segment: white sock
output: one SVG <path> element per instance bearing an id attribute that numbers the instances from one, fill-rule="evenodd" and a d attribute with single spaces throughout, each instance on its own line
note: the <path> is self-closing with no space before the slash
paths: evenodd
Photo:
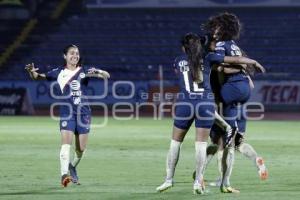
<path id="1" fill-rule="evenodd" d="M 223 177 L 224 177 L 222 181 L 222 185 L 226 186 L 230 186 L 230 179 L 234 162 L 234 147 L 228 147 L 230 148 L 225 148 L 224 151 L 222 161 Z"/>
<path id="2" fill-rule="evenodd" d="M 256 159 L 258 156 L 256 152 L 253 147 L 250 144 L 246 143 L 241 143 L 239 146 L 238 151 L 244 155 L 244 156 L 253 161 L 253 162 L 256 166 Z"/>
<path id="3" fill-rule="evenodd" d="M 72 164 L 72 166 L 76 167 L 79 163 L 83 156 L 85 152 L 86 151 L 75 150 L 75 152 L 73 160 L 71 164 Z"/>
<path id="4" fill-rule="evenodd" d="M 196 172 L 195 181 L 198 181 L 200 184 L 203 180 L 204 168 L 206 160 L 206 154 L 207 142 L 203 142 L 197 141 L 195 143 L 195 148 L 196 168 Z"/>
<path id="5" fill-rule="evenodd" d="M 172 181 L 172 180 L 174 176 L 175 170 L 178 160 L 180 152 L 181 144 L 182 143 L 175 140 L 171 140 L 170 147 L 167 157 L 166 164 L 166 181 Z"/>
<path id="6" fill-rule="evenodd" d="M 218 169 L 220 177 L 220 180 L 222 180 L 223 171 L 222 168 L 222 164 L 223 150 L 219 150 L 217 153 L 217 157 Z"/>
<path id="7" fill-rule="evenodd" d="M 68 174 L 68 171 L 70 159 L 70 149 L 71 145 L 67 144 L 63 144 L 61 147 L 60 154 L 60 159 L 61 171 L 61 175 Z"/>

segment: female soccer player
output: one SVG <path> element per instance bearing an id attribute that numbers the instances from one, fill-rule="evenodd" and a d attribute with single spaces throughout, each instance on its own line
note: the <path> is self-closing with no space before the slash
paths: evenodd
<path id="1" fill-rule="evenodd" d="M 166 175 L 165 182 L 155 189 L 160 192 L 161 192 L 166 190 L 173 186 L 173 179 L 175 168 L 179 158 L 180 148 L 185 136 L 194 120 L 195 121 L 196 131 L 195 147 L 196 169 L 195 182 L 194 180 L 193 190 L 195 194 L 204 194 L 203 173 L 204 173 L 203 169 L 206 158 L 206 153 L 207 141 L 211 127 L 214 121 L 214 115 L 215 111 L 214 98 L 210 86 L 209 75 L 211 66 L 215 63 L 251 63 L 256 65 L 260 65 L 256 61 L 243 57 L 229 57 L 211 53 L 209 53 L 204 59 L 203 54 L 203 49 L 201 44 L 200 37 L 192 33 L 187 33 L 182 40 L 182 49 L 184 54 L 176 58 L 174 64 L 175 70 L 179 72 L 180 76 L 179 84 L 180 88 L 180 92 L 177 96 L 177 101 L 175 104 L 175 111 L 173 131 L 170 147 L 167 157 L 166 168 Z"/>
<path id="2" fill-rule="evenodd" d="M 221 97 L 221 100 L 224 106 L 223 114 L 227 122 L 234 128 L 238 129 L 238 131 L 235 144 L 237 149 L 244 155 L 252 160 L 256 165 L 258 169 L 258 172 L 262 180 L 266 179 L 268 175 L 263 159 L 259 157 L 251 145 L 241 142 L 246 128 L 246 120 L 244 115 L 239 119 L 237 118 L 238 108 L 238 104 L 244 104 L 250 98 L 251 92 L 251 88 L 254 87 L 252 80 L 245 69 L 233 69 L 227 68 L 227 69 L 220 67 L 219 70 L 224 72 L 225 76 L 224 82 L 221 86 L 219 93 Z M 228 13 L 222 13 L 218 15 L 211 17 L 205 27 L 207 31 L 211 33 L 216 41 L 217 41 L 215 50 L 217 54 L 220 54 L 226 56 L 242 56 L 243 53 L 234 41 L 239 38 L 241 27 L 239 19 L 236 15 Z M 231 173 L 231 169 L 225 181 L 229 186 L 229 177 Z M 259 70 L 264 72 L 264 68 Z"/>
<path id="3" fill-rule="evenodd" d="M 52 70 L 46 73 L 38 73 L 38 68 L 35 68 L 34 63 L 26 65 L 26 69 L 33 80 L 43 80 L 54 81 L 58 84 L 59 90 L 59 95 L 62 100 L 60 107 L 60 119 L 61 145 L 60 155 L 61 175 L 61 186 L 66 187 L 71 180 L 74 184 L 79 184 L 76 169 L 76 167 L 79 163 L 85 151 L 88 139 L 88 134 L 90 130 L 91 112 L 88 102 L 87 95 L 87 85 L 90 77 L 106 79 L 110 77 L 109 73 L 100 69 L 92 68 L 86 69 L 81 66 L 81 61 L 78 47 L 74 45 L 69 45 L 63 50 L 63 55 L 65 62 L 64 66 Z M 75 151 L 74 160 L 70 163 L 70 149 L 73 139 L 73 135 L 75 135 Z M 68 171 L 70 171 L 70 175 L 68 175 Z"/>

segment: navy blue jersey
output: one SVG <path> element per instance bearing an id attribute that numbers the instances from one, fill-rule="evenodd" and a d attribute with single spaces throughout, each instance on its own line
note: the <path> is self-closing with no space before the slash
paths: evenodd
<path id="1" fill-rule="evenodd" d="M 58 92 L 54 98 L 59 100 L 62 104 L 60 106 L 60 116 L 68 116 L 74 114 L 82 114 L 89 115 L 91 112 L 90 108 L 88 104 L 87 93 L 88 78 L 85 77 L 87 72 L 83 67 L 79 67 L 74 70 L 73 71 L 63 67 L 59 67 L 50 71 L 45 74 L 48 81 L 56 81 L 56 87 Z"/>
<path id="2" fill-rule="evenodd" d="M 193 81 L 192 74 L 188 61 L 187 55 L 183 55 L 179 56 L 175 59 L 174 66 L 174 67 L 179 73 L 179 81 L 180 91 L 181 93 L 194 94 L 202 94 L 207 92 L 211 92 L 210 82 L 209 78 L 211 67 L 214 64 L 219 64 L 223 62 L 224 60 L 224 56 L 218 54 L 212 53 L 208 53 L 204 59 L 203 72 L 202 70 L 203 76 L 203 82 L 201 83 L 197 83 Z"/>
<path id="3" fill-rule="evenodd" d="M 216 43 L 216 47 L 215 49 L 216 53 L 226 56 L 242 56 L 242 53 L 240 49 L 237 45 L 233 40 L 229 40 L 231 41 L 221 41 Z M 248 79 L 244 72 L 241 71 L 240 73 L 230 74 L 225 75 L 225 81 L 228 82 L 238 81 Z"/>

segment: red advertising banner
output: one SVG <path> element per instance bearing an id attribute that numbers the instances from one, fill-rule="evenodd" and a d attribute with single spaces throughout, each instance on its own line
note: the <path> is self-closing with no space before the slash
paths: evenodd
<path id="1" fill-rule="evenodd" d="M 270 81 L 256 81 L 255 83 L 255 87 L 252 93 L 250 101 L 256 102 L 260 102 L 266 105 L 300 105 L 300 81 L 280 81 L 276 82 Z"/>

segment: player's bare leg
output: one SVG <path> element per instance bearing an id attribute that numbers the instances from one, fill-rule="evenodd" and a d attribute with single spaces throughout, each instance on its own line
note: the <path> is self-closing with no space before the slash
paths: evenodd
<path id="1" fill-rule="evenodd" d="M 208 140 L 210 129 L 204 128 L 196 128 L 195 150 L 196 166 L 196 170 L 195 179 L 193 187 L 193 190 L 194 194 L 204 194 L 205 187 L 204 182 L 204 170 L 206 159 L 207 140 Z"/>
<path id="2" fill-rule="evenodd" d="M 208 146 L 206 150 L 206 154 L 207 154 L 205 165 L 203 171 L 203 175 L 204 177 L 204 172 L 206 169 L 208 165 L 212 159 L 215 154 L 217 153 L 218 149 L 218 145 L 216 144 L 212 144 L 208 145 Z"/>
<path id="3" fill-rule="evenodd" d="M 221 182 L 220 189 L 222 193 L 240 193 L 240 191 L 231 187 L 230 180 L 230 179 L 232 172 L 234 161 L 234 147 L 230 146 L 231 147 L 225 147 L 223 152 L 222 161 L 222 177 Z"/>
<path id="4" fill-rule="evenodd" d="M 79 163 L 84 155 L 88 139 L 88 134 L 75 134 L 75 152 L 73 160 L 69 165 L 70 174 L 72 178 L 72 182 L 78 185 L 80 185 L 79 180 L 77 173 L 77 172 L 76 168 Z"/>
<path id="5" fill-rule="evenodd" d="M 222 164 L 223 153 L 224 149 L 223 147 L 223 143 L 222 139 L 219 139 L 218 144 L 217 158 L 217 162 L 218 168 L 219 176 L 216 180 L 215 182 L 212 182 L 208 185 L 212 186 L 215 186 L 220 187 L 223 175 Z"/>
<path id="6" fill-rule="evenodd" d="M 209 144 L 206 150 L 206 155 L 207 155 L 205 163 L 203 170 L 203 175 L 204 177 L 204 173 L 206 169 L 213 157 L 218 151 L 218 145 L 216 144 Z M 195 170 L 193 173 L 193 180 L 195 180 L 196 172 Z"/>
<path id="7" fill-rule="evenodd" d="M 173 179 L 175 171 L 176 166 L 179 158 L 181 145 L 188 130 L 186 130 L 180 129 L 174 126 L 173 129 L 172 139 L 170 145 L 169 151 L 167 155 L 166 164 L 166 176 L 165 181 L 163 184 L 156 188 L 156 191 L 161 192 L 165 191 L 173 186 Z"/>
<path id="8" fill-rule="evenodd" d="M 60 156 L 61 174 L 61 183 L 63 187 L 67 187 L 68 183 L 72 180 L 71 176 L 68 175 L 70 158 L 70 150 L 74 133 L 71 131 L 65 130 L 61 130 L 61 145 Z"/>

